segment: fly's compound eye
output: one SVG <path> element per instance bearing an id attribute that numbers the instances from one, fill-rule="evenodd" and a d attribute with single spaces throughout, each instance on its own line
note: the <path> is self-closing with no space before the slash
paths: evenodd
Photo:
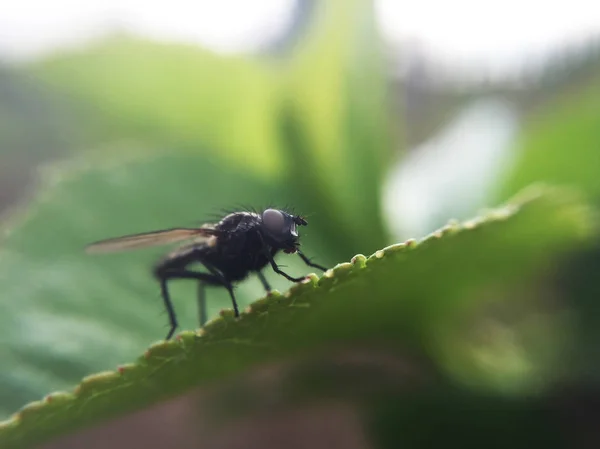
<path id="1" fill-rule="evenodd" d="M 285 221 L 283 214 L 279 211 L 274 209 L 268 209 L 263 212 L 262 218 L 263 222 L 268 229 L 274 231 L 281 231 L 284 225 Z"/>

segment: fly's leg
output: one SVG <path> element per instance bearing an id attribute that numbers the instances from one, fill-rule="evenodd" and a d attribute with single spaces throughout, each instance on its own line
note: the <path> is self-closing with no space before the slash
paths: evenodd
<path id="1" fill-rule="evenodd" d="M 298 282 L 302 281 L 306 278 L 305 277 L 301 277 L 297 278 L 293 277 L 286 273 L 281 270 L 276 263 L 270 253 L 268 253 L 268 258 L 272 268 L 277 274 L 279 274 L 283 276 L 287 279 L 293 282 Z"/>
<path id="2" fill-rule="evenodd" d="M 323 271 L 327 271 L 327 268 L 312 262 L 307 256 L 298 250 L 297 253 L 300 257 L 308 266 L 319 269 Z"/>
<path id="3" fill-rule="evenodd" d="M 266 279 L 264 275 L 261 271 L 258 271 L 257 273 L 260 280 L 263 286 L 267 293 L 268 294 L 270 294 L 272 289 L 270 285 Z"/>
<path id="4" fill-rule="evenodd" d="M 225 287 L 229 292 L 231 297 L 236 318 L 240 316 L 233 292 L 233 286 L 223 276 L 211 273 L 202 273 L 183 269 L 165 268 L 158 268 L 154 274 L 160 279 L 162 297 L 169 316 L 170 325 L 170 329 L 167 335 L 166 340 L 170 339 L 178 326 L 178 324 L 170 296 L 167 286 L 167 281 L 177 279 L 193 279 L 208 285 L 221 286 Z"/>
<path id="5" fill-rule="evenodd" d="M 203 327 L 207 320 L 207 308 L 205 290 L 205 286 L 204 282 L 200 281 L 197 287 L 197 296 L 199 319 L 200 327 Z"/>
<path id="6" fill-rule="evenodd" d="M 263 246 L 262 251 L 270 263 L 273 270 L 278 274 L 283 276 L 287 279 L 293 282 L 299 282 L 303 281 L 306 277 L 302 277 L 296 278 L 291 276 L 280 269 L 274 259 L 268 247 L 262 239 L 262 236 L 261 238 Z"/>
<path id="7" fill-rule="evenodd" d="M 224 275 L 211 265 L 207 263 L 203 262 L 204 266 L 215 276 L 221 280 L 223 286 L 229 291 L 230 297 L 232 301 L 232 305 L 234 310 L 234 315 L 236 318 L 239 317 L 239 311 L 238 307 L 233 290 L 233 286 L 231 282 L 226 279 Z"/>
<path id="8" fill-rule="evenodd" d="M 160 278 L 161 295 L 163 299 L 165 307 L 167 311 L 169 319 L 170 327 L 169 333 L 166 335 L 166 340 L 169 340 L 178 326 L 177 318 L 175 313 L 168 289 L 167 283 L 167 279 L 163 278 L 161 280 Z"/>

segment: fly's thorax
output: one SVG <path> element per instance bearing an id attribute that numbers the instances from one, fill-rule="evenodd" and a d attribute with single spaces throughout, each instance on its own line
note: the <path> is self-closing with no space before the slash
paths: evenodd
<path id="1" fill-rule="evenodd" d="M 251 212 L 234 212 L 224 217 L 217 225 L 217 229 L 227 232 L 233 232 L 242 231 L 252 226 L 260 223 L 260 217 L 258 214 Z"/>

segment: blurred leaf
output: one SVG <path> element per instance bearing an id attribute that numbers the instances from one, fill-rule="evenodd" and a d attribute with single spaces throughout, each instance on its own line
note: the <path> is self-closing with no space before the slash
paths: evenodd
<path id="1" fill-rule="evenodd" d="M 35 165 L 67 153 L 78 138 L 78 118 L 70 109 L 66 101 L 24 76 L 18 70 L 3 67 L 0 62 L 0 214 L 8 207 L 14 205 L 29 189 Z"/>
<path id="2" fill-rule="evenodd" d="M 139 352 L 148 340 L 162 337 L 166 321 L 157 288 L 149 273 L 148 260 L 160 250 L 101 258 L 83 258 L 82 247 L 91 241 L 121 234 L 195 223 L 214 218 L 204 214 L 241 203 L 254 205 L 293 203 L 299 211 L 308 213 L 311 224 L 303 241 L 309 254 L 328 264 L 362 240 L 366 249 L 385 242 L 379 216 L 378 189 L 383 153 L 380 102 L 383 98 L 380 55 L 369 46 L 376 45 L 371 3 L 360 1 L 350 8 L 340 1 L 309 33 L 310 48 L 284 69 L 244 58 L 221 57 L 194 47 L 152 44 L 120 35 L 92 48 L 56 56 L 29 68 L 31 75 L 75 106 L 83 123 L 81 132 L 93 148 L 75 162 L 49 172 L 41 194 L 14 224 L 10 236 L 4 241 L 0 265 L 7 268 L 0 276 L 6 297 L 13 298 L 0 304 L 7 322 L 0 336 L 4 344 L 0 360 L 16 369 L 1 374 L 4 412 L 51 389 L 65 388 L 86 373 L 126 361 Z M 309 134 L 330 136 L 302 149 L 312 154 L 305 165 L 291 164 L 281 142 L 279 113 L 299 81 L 303 91 L 317 88 L 320 101 L 314 112 L 305 110 L 310 122 Z M 182 285 L 173 292 L 183 327 L 196 326 L 194 304 L 188 300 L 179 306 L 177 297 L 195 297 L 193 286 Z M 309 163 L 311 159 L 328 150 L 329 143 L 334 143 L 339 157 L 347 145 L 350 153 L 335 166 Z M 258 281 L 241 285 L 238 295 L 242 305 L 263 293 Z M 212 314 L 230 302 L 224 292 L 215 291 L 210 304 Z M 344 186 L 342 179 L 361 186 L 361 195 L 354 194 Z M 291 272 L 307 272 L 304 264 L 294 261 L 287 263 Z M 322 184 L 302 189 L 317 171 Z M 326 124 L 321 123 L 322 109 L 336 112 Z M 348 133 L 340 142 L 330 140 L 337 133 Z M 322 188 L 341 188 L 330 197 Z M 282 287 L 289 284 L 275 277 L 273 285 Z M 326 181 L 330 174 L 338 178 L 334 185 Z M 339 82 L 339 89 L 328 91 Z M 323 60 L 326 64 L 313 72 Z"/>
<path id="3" fill-rule="evenodd" d="M 0 153 L 4 162 L 9 158 L 32 162 L 36 160 L 44 160 L 64 153 L 69 142 L 78 131 L 71 121 L 76 119 L 69 109 L 67 102 L 30 79 L 23 76 L 18 70 L 6 68 L 0 65 Z"/>
<path id="4" fill-rule="evenodd" d="M 577 186 L 586 192 L 591 198 L 600 199 L 600 123 L 600 77 L 596 76 L 593 81 L 566 92 L 558 98 L 544 104 L 529 119 L 523 126 L 517 149 L 516 162 L 506 170 L 506 180 L 499 185 L 498 192 L 494 197 L 498 200 L 503 200 L 533 182 L 544 182 Z"/>
<path id="5" fill-rule="evenodd" d="M 450 226 L 416 244 L 411 243 L 392 246 L 369 257 L 356 256 L 351 263 L 341 264 L 320 279 L 313 276 L 311 282 L 296 286 L 285 296 L 275 295 L 257 302 L 237 322 L 230 313 L 208 324 L 199 340 L 193 333 L 181 334 L 178 340 L 155 345 L 133 365 L 116 373 L 100 374 L 83 382 L 74 394 L 62 394 L 29 406 L 4 425 L 0 438 L 21 448 L 155 402 L 211 381 L 224 379 L 260 363 L 285 359 L 329 346 L 385 343 L 386 348 L 418 350 L 439 361 L 445 342 L 463 326 L 471 311 L 482 302 L 481 291 L 490 286 L 518 286 L 553 266 L 559 255 L 570 252 L 587 240 L 593 227 L 587 208 L 571 192 L 552 189 L 528 191 L 511 204 L 465 224 Z M 89 262 L 71 257 L 83 282 L 72 288 L 74 300 L 58 314 L 33 324 L 30 313 L 17 315 L 6 310 L 0 315 L 18 321 L 1 325 L 14 340 L 6 341 L 15 355 L 25 359 L 28 348 L 31 364 L 40 363 L 42 354 L 56 366 L 65 350 L 76 348 L 91 367 L 106 361 L 117 351 L 125 353 L 124 345 L 135 346 L 130 326 L 137 324 L 148 335 L 147 308 L 133 309 L 121 305 L 139 301 L 120 290 L 106 287 L 106 280 L 94 276 Z M 26 379 L 39 375 L 39 370 L 29 369 L 21 361 L 7 364 L 16 369 L 9 374 Z M 138 277 L 131 267 L 114 276 L 117 284 L 137 283 Z M 29 296 L 14 288 L 6 293 L 11 300 L 2 306 L 27 303 Z M 69 295 L 69 288 L 63 284 L 51 306 L 60 307 L 60 298 Z M 4 253 L 0 272 L 6 272 L 11 263 Z M 90 310 L 95 299 L 111 308 Z M 63 366 L 64 372 L 74 372 L 74 366 Z M 88 182 L 99 188 L 98 181 L 91 177 Z M 37 303 L 37 317 L 45 313 Z M 11 256 L 17 251 L 9 240 Z M 22 279 L 15 279 L 16 285 L 26 285 Z M 42 338 L 47 345 L 43 351 L 39 342 Z M 502 301 L 519 299 L 506 295 Z M 14 269 L 8 276 L 19 277 Z M 37 279 L 29 271 L 27 279 Z M 143 289 L 141 282 L 134 287 Z"/>
<path id="6" fill-rule="evenodd" d="M 445 385 L 421 391 L 386 396 L 380 400 L 380 406 L 374 413 L 371 432 L 379 449 L 403 447 L 412 449 L 438 447 L 449 445 L 462 448 L 515 449 L 567 449 L 597 447 L 596 417 L 598 408 L 594 406 L 585 409 L 591 416 L 581 419 L 581 407 L 589 404 L 579 398 L 562 397 L 554 392 L 543 397 L 532 395 L 517 397 L 470 391 Z M 589 402 L 597 400 L 596 396 Z"/>
<path id="7" fill-rule="evenodd" d="M 216 157 L 260 176 L 279 175 L 289 197 L 302 209 L 315 216 L 315 227 L 327 236 L 329 248 L 348 258 L 361 247 L 373 251 L 387 243 L 381 215 L 380 190 L 390 145 L 387 127 L 386 82 L 382 43 L 377 33 L 372 2 L 367 0 L 338 1 L 317 5 L 305 36 L 283 61 L 218 56 L 195 47 L 150 43 L 126 37 L 116 37 L 82 52 L 56 56 L 30 69 L 34 77 L 75 101 L 88 121 L 89 145 L 123 139 L 139 140 L 151 146 L 202 147 Z M 359 192 L 347 186 L 361 186 Z"/>
<path id="8" fill-rule="evenodd" d="M 344 250 L 343 257 L 349 257 L 359 250 L 372 252 L 388 242 L 381 215 L 381 183 L 391 151 L 390 134 L 388 128 L 387 82 L 382 42 L 377 32 L 372 1 L 365 0 L 339 1 L 317 4 L 316 15 L 306 37 L 295 53 L 289 67 L 286 101 L 280 114 L 280 122 L 284 143 L 291 149 L 285 155 L 292 173 L 291 179 L 297 190 L 298 202 L 314 208 L 315 222 L 327 229 L 328 237 L 340 243 L 335 246 Z M 311 199 L 316 197 L 321 200 L 315 205 Z"/>
<path id="9" fill-rule="evenodd" d="M 124 36 L 117 36 L 81 52 L 59 55 L 31 67 L 30 71 L 35 78 L 76 102 L 86 117 L 90 143 L 103 143 L 118 139 L 139 139 L 153 146 L 158 145 L 196 148 L 200 146 L 231 163 L 259 174 L 271 174 L 281 167 L 281 162 L 274 120 L 279 92 L 279 76 L 265 65 L 249 59 L 219 56 L 194 46 L 159 44 Z"/>
<path id="10" fill-rule="evenodd" d="M 567 184 L 581 189 L 593 204 L 600 204 L 600 73 L 597 69 L 590 71 L 592 75 L 582 83 L 577 83 L 541 105 L 523 126 L 514 164 L 506 170 L 503 181 L 495 193 L 496 200 L 506 198 L 533 181 Z M 600 361 L 597 342 L 600 335 L 600 306 L 597 276 L 600 269 L 600 245 L 597 241 L 578 254 L 574 255 L 557 275 L 549 276 L 544 282 L 555 290 L 554 294 L 568 299 L 568 304 L 577 312 L 577 350 L 571 353 L 564 365 L 570 368 L 571 376 L 600 383 Z"/>
<path id="11" fill-rule="evenodd" d="M 246 173 L 197 154 L 173 151 L 163 152 L 142 147 L 136 150 L 118 147 L 80 158 L 76 161 L 47 171 L 43 191 L 36 201 L 13 220 L 12 228 L 1 244 L 0 282 L 5 300 L 0 303 L 3 319 L 0 335 L 2 364 L 14 368 L 0 372 L 0 394 L 3 398 L 0 409 L 4 413 L 51 390 L 68 387 L 85 374 L 125 362 L 138 353 L 152 340 L 165 337 L 167 323 L 157 285 L 151 275 L 149 263 L 167 250 L 160 248 L 118 255 L 90 257 L 83 254 L 83 247 L 92 241 L 119 235 L 178 226 L 191 226 L 214 219 L 223 207 L 231 207 L 241 202 L 259 206 L 268 198 L 283 204 L 283 197 L 272 195 L 279 191 L 273 181 L 259 180 Z M 174 284 L 173 297 L 183 328 L 196 328 L 195 286 L 184 283 Z M 237 293 L 241 307 L 264 292 L 258 280 L 241 285 Z M 231 307 L 228 295 L 216 289 L 209 291 L 209 313 L 214 316 L 221 307 Z M 332 260 L 315 247 L 316 239 L 303 238 L 306 253 L 325 263 Z M 307 266 L 295 260 L 287 264 L 289 272 L 307 273 Z M 283 278 L 269 274 L 276 289 L 290 284 Z"/>
<path id="12" fill-rule="evenodd" d="M 553 277 L 549 282 L 558 294 L 569 299 L 570 303 L 577 311 L 577 350 L 570 353 L 567 360 L 571 373 L 571 379 L 588 382 L 593 381 L 596 385 L 600 385 L 600 347 L 598 343 L 600 339 L 600 282 L 598 282 L 598 274 L 600 270 L 600 240 L 596 239 L 594 244 L 567 260 L 558 276 Z"/>

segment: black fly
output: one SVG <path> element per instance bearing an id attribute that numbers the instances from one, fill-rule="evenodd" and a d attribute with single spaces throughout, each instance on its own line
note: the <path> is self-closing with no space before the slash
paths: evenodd
<path id="1" fill-rule="evenodd" d="M 177 320 L 167 286 L 168 280 L 181 279 L 190 279 L 199 281 L 200 326 L 206 321 L 206 309 L 203 291 L 205 285 L 220 286 L 227 289 L 232 301 L 235 317 L 240 316 L 233 290 L 233 283 L 244 279 L 251 273 L 256 272 L 267 293 L 271 291 L 271 287 L 260 270 L 270 264 L 275 272 L 294 282 L 302 281 L 304 277 L 293 277 L 282 271 L 274 260 L 275 255 L 280 251 L 290 254 L 297 253 L 307 265 L 324 271 L 327 269 L 312 262 L 299 249 L 299 238 L 297 226 L 306 226 L 307 222 L 303 217 L 294 215 L 281 210 L 268 208 L 260 214 L 253 212 L 235 212 L 224 217 L 218 223 L 204 225 L 198 228 L 176 228 L 109 239 L 90 244 L 86 251 L 92 253 L 122 251 L 189 240 L 191 242 L 180 247 L 164 257 L 155 265 L 153 272 L 160 284 L 162 297 L 169 316 L 170 328 L 166 340 L 170 339 L 178 326 Z M 198 263 L 204 266 L 208 272 L 193 271 L 188 268 L 194 263 Z"/>

